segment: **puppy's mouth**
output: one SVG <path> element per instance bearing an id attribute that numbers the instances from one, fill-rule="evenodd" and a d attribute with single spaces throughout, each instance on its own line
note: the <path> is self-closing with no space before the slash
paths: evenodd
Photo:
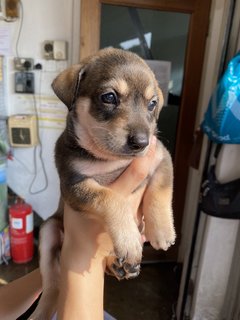
<path id="1" fill-rule="evenodd" d="M 117 148 L 118 147 L 113 148 L 109 148 L 105 146 L 102 146 L 101 151 L 102 149 L 102 154 L 109 155 L 107 156 L 112 157 L 116 159 L 131 159 L 136 157 L 140 157 L 144 156 L 147 152 L 149 147 L 149 145 L 136 149 L 134 149 L 130 148 L 128 144 L 125 144 L 124 146 Z"/>
<path id="2" fill-rule="evenodd" d="M 132 158 L 144 156 L 147 152 L 149 147 L 150 141 L 149 143 L 149 138 L 147 137 L 143 139 L 140 138 L 136 139 L 136 137 L 131 137 L 131 136 L 126 139 L 124 144 L 119 144 L 119 141 L 112 136 L 111 135 L 111 139 L 106 139 L 106 137 L 101 141 L 97 138 L 96 137 L 92 137 L 92 141 L 95 146 L 95 148 L 91 150 L 95 153 L 95 154 L 106 159 L 114 159 L 112 158 L 119 159 L 130 159 Z"/>
<path id="3" fill-rule="evenodd" d="M 149 145 L 148 143 L 148 145 L 140 147 L 134 149 L 130 147 L 127 145 L 125 146 L 123 151 L 122 153 L 123 157 L 124 155 L 127 156 L 133 157 L 144 156 L 146 153 L 148 149 Z"/>
<path id="4" fill-rule="evenodd" d="M 101 154 L 98 155 L 104 157 L 102 158 L 115 159 L 130 159 L 132 158 L 144 156 L 147 152 L 148 148 L 148 146 L 145 147 L 137 150 L 134 150 L 130 149 L 127 145 L 119 149 L 117 148 L 108 148 L 105 146 L 100 147 L 101 151 Z"/>
<path id="5" fill-rule="evenodd" d="M 113 156 L 117 156 L 121 158 L 131 158 L 135 157 L 144 156 L 148 149 L 150 143 L 150 139 L 148 135 L 144 134 L 145 135 L 138 134 L 140 135 L 128 135 L 124 140 L 123 138 L 124 144 L 119 144 L 119 140 L 114 138 L 112 135 L 112 139 L 105 139 L 102 144 L 102 150 L 104 150 L 108 153 L 111 153 Z"/>
<path id="6" fill-rule="evenodd" d="M 95 126 L 91 131 L 83 127 L 78 126 L 78 131 L 79 131 L 77 135 L 80 146 L 85 149 L 97 158 L 102 159 L 109 160 L 126 159 L 130 159 L 134 157 L 144 156 L 148 149 L 149 145 L 149 139 L 148 135 L 142 136 L 141 135 L 135 136 L 128 135 L 127 137 L 120 139 L 120 137 L 109 133 L 109 131 L 104 128 Z M 94 131 L 93 129 L 98 129 Z"/>
<path id="7" fill-rule="evenodd" d="M 149 145 L 134 148 L 129 146 L 128 142 L 123 146 L 117 146 L 113 141 L 110 143 L 100 143 L 94 139 L 93 139 L 91 143 L 92 148 L 85 147 L 87 149 L 98 158 L 104 159 L 107 160 L 128 159 L 144 156 L 147 153 Z"/>

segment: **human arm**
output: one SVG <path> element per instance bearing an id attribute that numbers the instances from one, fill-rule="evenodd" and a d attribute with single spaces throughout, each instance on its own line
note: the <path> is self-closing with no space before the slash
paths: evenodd
<path id="1" fill-rule="evenodd" d="M 61 262 L 61 276 L 60 293 L 58 307 L 58 319 L 69 319 L 98 320 L 103 319 L 103 301 L 104 275 L 106 263 L 106 258 L 113 249 L 111 240 L 105 231 L 103 225 L 97 220 L 90 219 L 82 215 L 66 206 L 64 209 L 68 211 L 65 217 L 64 225 L 65 231 Z M 153 142 L 150 150 L 146 157 L 136 159 L 128 169 L 111 185 L 111 189 L 125 197 L 132 209 L 133 214 L 135 214 L 142 197 L 142 193 L 132 193 L 147 176 L 151 165 L 155 150 L 155 142 Z"/>
<path id="2" fill-rule="evenodd" d="M 36 299 L 41 292 L 42 287 L 40 271 L 39 269 L 35 269 L 35 270 L 16 280 L 15 280 L 4 286 L 0 287 L 0 319 L 9 320 L 16 319 L 27 310 Z"/>

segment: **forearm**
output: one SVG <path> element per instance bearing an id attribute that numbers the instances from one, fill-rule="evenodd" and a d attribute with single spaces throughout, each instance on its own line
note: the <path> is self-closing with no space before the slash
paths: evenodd
<path id="1" fill-rule="evenodd" d="M 85 320 L 103 320 L 103 301 L 104 281 L 105 259 L 103 255 L 99 254 L 99 251 L 89 247 L 85 244 L 86 248 L 70 241 L 65 237 L 61 255 L 61 277 L 60 292 L 58 304 L 58 319 L 63 320 L 67 319 L 76 320 L 80 319 Z"/>
<path id="2" fill-rule="evenodd" d="M 0 319 L 8 320 L 16 319 L 28 309 L 37 298 L 41 292 L 42 286 L 41 277 L 39 269 L 37 269 L 32 272 L 12 282 L 7 285 L 0 288 Z"/>

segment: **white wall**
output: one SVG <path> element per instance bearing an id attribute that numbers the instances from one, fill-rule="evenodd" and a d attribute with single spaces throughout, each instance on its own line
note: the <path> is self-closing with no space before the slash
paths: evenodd
<path id="1" fill-rule="evenodd" d="M 29 194 L 29 188 L 34 176 L 34 148 L 13 148 L 13 160 L 8 162 L 8 184 L 13 190 L 31 204 L 41 217 L 45 219 L 54 212 L 58 202 L 59 194 L 59 182 L 55 167 L 53 152 L 56 139 L 62 131 L 65 122 L 61 120 L 65 117 L 66 111 L 66 107 L 57 100 L 50 86 L 52 81 L 61 70 L 65 69 L 68 65 L 78 62 L 79 52 L 79 39 L 80 1 L 74 0 L 40 0 L 36 1 L 28 0 L 22 0 L 22 6 L 23 10 L 20 10 L 20 18 L 16 22 L 8 23 L 0 21 L 0 28 L 4 27 L 9 29 L 10 37 L 10 51 L 5 58 L 6 68 L 6 109 L 8 115 L 22 113 L 35 113 L 34 102 L 38 110 L 38 114 L 43 120 L 39 121 L 40 129 L 40 138 L 42 142 L 43 150 L 43 159 L 47 174 L 48 182 L 48 186 L 45 191 L 35 195 Z M 41 63 L 43 67 L 42 71 L 34 71 L 35 77 L 35 95 L 14 94 L 14 78 L 13 57 L 17 56 L 17 51 L 20 57 L 26 57 L 33 58 L 35 63 Z M 60 62 L 43 60 L 42 53 L 42 44 L 44 40 L 64 40 L 68 42 L 68 61 Z M 39 146 L 37 152 L 37 176 L 31 191 L 35 192 L 44 187 L 45 182 L 42 165 L 39 157 Z M 22 17 L 23 18 L 22 27 L 19 40 L 18 48 L 16 51 L 16 44 Z M 53 121 L 56 117 L 60 119 L 59 121 Z"/>

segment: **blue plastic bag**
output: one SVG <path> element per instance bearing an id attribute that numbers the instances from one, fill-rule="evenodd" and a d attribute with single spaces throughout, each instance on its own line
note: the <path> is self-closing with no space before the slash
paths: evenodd
<path id="1" fill-rule="evenodd" d="M 209 102 L 208 108 L 204 116 L 203 124 L 202 122 L 201 126 L 203 132 L 207 134 L 210 140 L 217 143 L 236 144 L 240 144 L 240 51 L 229 63 L 227 69 L 222 77 L 219 81 L 217 86 Z"/>

